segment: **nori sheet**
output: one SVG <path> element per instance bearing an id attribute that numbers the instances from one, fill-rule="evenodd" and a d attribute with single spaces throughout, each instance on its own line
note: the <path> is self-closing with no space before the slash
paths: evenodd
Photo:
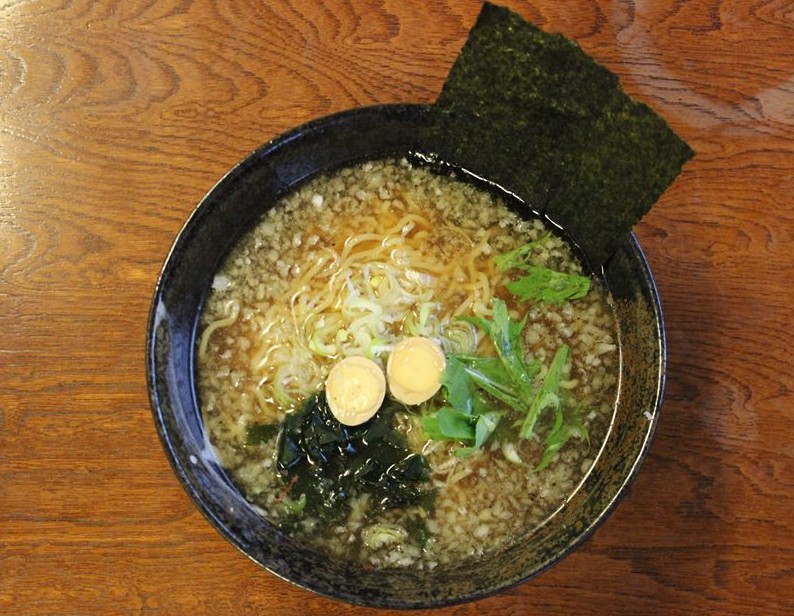
<path id="1" fill-rule="evenodd" d="M 428 114 L 428 124 L 421 137 L 423 143 L 443 160 L 485 177 L 516 194 L 536 211 L 562 227 L 581 248 L 594 268 L 604 263 L 675 178 L 694 153 L 652 109 L 624 94 L 616 75 L 587 55 L 575 42 L 560 34 L 548 34 L 508 9 L 486 2 L 438 97 Z"/>

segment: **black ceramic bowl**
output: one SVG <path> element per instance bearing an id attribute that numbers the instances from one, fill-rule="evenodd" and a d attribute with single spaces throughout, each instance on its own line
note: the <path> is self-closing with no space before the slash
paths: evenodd
<path id="1" fill-rule="evenodd" d="M 148 384 L 156 427 L 177 476 L 200 510 L 223 536 L 247 556 L 271 572 L 299 586 L 343 601 L 381 607 L 413 608 L 439 606 L 481 598 L 527 580 L 554 564 L 582 543 L 609 514 L 628 487 L 646 453 L 660 411 L 665 371 L 665 339 L 659 300 L 648 265 L 635 238 L 630 235 L 605 268 L 604 276 L 617 302 L 621 364 L 619 398 L 615 420 L 592 472 L 563 508 L 527 540 L 501 550 L 481 560 L 427 571 L 399 570 L 375 571 L 328 559 L 284 536 L 250 506 L 219 465 L 208 441 L 197 402 L 194 352 L 198 319 L 219 262 L 244 231 L 284 194 L 318 173 L 360 161 L 422 150 L 415 138 L 425 119 L 427 108 L 419 105 L 389 105 L 356 109 L 311 122 L 264 145 L 231 170 L 202 200 L 176 239 L 157 283 L 149 320 L 147 356 Z"/>

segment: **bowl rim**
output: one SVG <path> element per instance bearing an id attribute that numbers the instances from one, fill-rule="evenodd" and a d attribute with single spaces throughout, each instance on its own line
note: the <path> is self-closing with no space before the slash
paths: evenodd
<path id="1" fill-rule="evenodd" d="M 648 294 L 654 323 L 654 333 L 658 348 L 658 377 L 647 429 L 632 463 L 612 497 L 591 523 L 563 550 L 536 569 L 519 578 L 506 581 L 504 585 L 486 588 L 481 591 L 454 598 L 445 597 L 435 601 L 368 600 L 357 596 L 344 596 L 319 589 L 304 580 L 292 579 L 270 563 L 263 562 L 248 552 L 240 539 L 207 508 L 183 461 L 177 456 L 174 438 L 168 427 L 162 402 L 158 393 L 157 374 L 158 362 L 155 348 L 158 342 L 157 332 L 164 291 L 174 257 L 196 227 L 200 225 L 215 194 L 270 154 L 285 147 L 308 132 L 321 131 L 339 122 L 348 121 L 353 114 L 378 114 L 425 113 L 430 106 L 425 104 L 399 103 L 356 107 L 312 119 L 269 140 L 251 151 L 222 175 L 196 204 L 174 238 L 157 276 L 148 317 L 146 332 L 146 377 L 151 411 L 161 444 L 174 473 L 193 504 L 219 533 L 240 552 L 265 570 L 297 587 L 332 599 L 369 607 L 407 609 L 443 607 L 479 600 L 521 585 L 552 567 L 587 541 L 608 518 L 627 493 L 649 452 L 663 403 L 667 374 L 667 351 L 666 330 L 660 295 L 648 261 L 634 232 L 629 233 L 624 245 L 641 278 L 641 284 Z M 194 373 L 188 375 L 194 403 L 199 408 Z M 195 328 L 190 342 L 195 345 Z"/>

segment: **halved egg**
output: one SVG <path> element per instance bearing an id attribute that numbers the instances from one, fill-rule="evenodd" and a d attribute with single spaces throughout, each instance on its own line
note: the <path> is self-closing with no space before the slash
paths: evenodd
<path id="1" fill-rule="evenodd" d="M 339 361 L 330 371 L 325 383 L 327 400 L 332 413 L 342 424 L 350 426 L 360 425 L 373 417 L 383 403 L 386 390 L 386 381 L 381 367 L 372 360 L 359 356 L 352 356 Z"/>
<path id="2" fill-rule="evenodd" d="M 387 374 L 389 389 L 393 397 L 407 405 L 414 405 L 422 403 L 432 397 L 441 388 L 441 376 L 446 366 L 446 358 L 440 346 L 431 339 L 422 337 L 410 337 L 399 342 L 394 348 L 387 362 Z"/>

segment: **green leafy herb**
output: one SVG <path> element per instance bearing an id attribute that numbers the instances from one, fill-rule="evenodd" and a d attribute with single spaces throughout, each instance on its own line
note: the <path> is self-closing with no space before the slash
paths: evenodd
<path id="1" fill-rule="evenodd" d="M 450 355 L 447 359 L 447 366 L 441 378 L 448 404 L 436 412 L 425 414 L 422 419 L 423 428 L 427 437 L 434 440 L 456 440 L 467 444 L 454 451 L 457 456 L 466 457 L 481 449 L 496 430 L 505 413 L 497 409 L 494 399 L 505 404 L 521 417 L 517 423 L 519 439 L 533 438 L 539 421 L 550 410 L 554 410 L 553 423 L 545 437 L 545 451 L 536 470 L 542 470 L 571 437 L 589 438 L 578 409 L 566 410 L 560 391 L 560 381 L 570 355 L 569 347 L 565 344 L 558 349 L 540 386 L 533 386 L 542 364 L 538 361 L 526 362 L 521 351 L 520 338 L 524 322 L 517 323 L 511 320 L 505 303 L 496 297 L 492 303 L 492 319 L 466 317 L 467 321 L 475 324 L 489 335 L 497 350 L 498 357 L 478 357 L 466 355 Z"/>
<path id="2" fill-rule="evenodd" d="M 477 421 L 474 447 L 479 448 L 483 446 L 488 438 L 495 430 L 501 418 L 501 413 L 494 411 L 479 414 Z"/>
<path id="3" fill-rule="evenodd" d="M 568 414 L 564 416 L 560 412 L 559 420 L 555 421 L 555 425 L 545 439 L 546 448 L 540 462 L 535 468 L 536 471 L 540 471 L 547 467 L 556 453 L 573 437 L 581 438 L 589 442 L 589 434 L 581 418 L 581 409 L 575 407 L 570 410 Z"/>
<path id="4" fill-rule="evenodd" d="M 470 446 L 461 448 L 455 452 L 459 455 L 469 455 L 483 446 L 498 424 L 502 413 L 492 410 L 489 404 L 477 391 L 475 385 L 478 384 L 477 373 L 464 363 L 464 361 L 453 355 L 448 358 L 446 367 L 441 380 L 446 392 L 446 398 L 450 405 L 443 407 L 437 412 L 424 415 L 422 419 L 425 435 L 434 440 L 457 440 L 470 443 Z"/>
<path id="5" fill-rule="evenodd" d="M 492 410 L 472 415 L 467 415 L 448 407 L 443 407 L 435 413 L 428 414 L 423 417 L 423 428 L 427 437 L 436 440 L 458 440 L 470 445 L 456 449 L 454 454 L 464 457 L 470 455 L 482 447 L 497 427 L 502 416 L 501 412 Z"/>
<path id="6" fill-rule="evenodd" d="M 446 398 L 450 405 L 459 412 L 471 415 L 473 408 L 473 390 L 470 375 L 467 373 L 465 365 L 453 356 L 447 359 L 447 364 L 441 378 L 441 382 L 446 391 Z"/>
<path id="7" fill-rule="evenodd" d="M 474 424 L 476 419 L 471 415 L 466 414 L 449 407 L 442 407 L 437 414 L 437 419 L 440 432 L 448 439 L 469 440 L 475 438 L 475 431 Z"/>
<path id="8" fill-rule="evenodd" d="M 487 332 L 495 346 L 511 388 L 515 396 L 515 409 L 520 411 L 526 409 L 526 415 L 521 425 L 519 436 L 525 439 L 533 436 L 535 426 L 543 411 L 548 408 L 560 409 L 559 384 L 563 369 L 569 358 L 569 347 L 565 345 L 561 346 L 556 353 L 540 388 L 535 391 L 534 380 L 539 370 L 539 363 L 528 363 L 524 360 L 520 342 L 520 334 L 524 324 L 511 321 L 505 303 L 498 298 L 494 298 L 492 304 L 493 311 L 492 321 L 480 318 L 469 319 Z M 479 384 L 482 380 L 474 380 Z"/>
<path id="9" fill-rule="evenodd" d="M 482 318 L 472 317 L 464 317 L 464 319 L 476 325 L 488 334 L 494 344 L 498 355 L 513 387 L 518 399 L 523 402 L 532 398 L 534 373 L 527 365 L 524 360 L 520 342 L 520 335 L 526 323 L 526 319 L 518 323 L 511 321 L 505 302 L 495 297 L 492 301 L 492 317 L 490 321 Z"/>
<path id="10" fill-rule="evenodd" d="M 532 209 L 562 226 L 583 250 L 594 267 L 601 265 L 621 244 L 633 225 L 647 212 L 695 153 L 677 136 L 664 119 L 644 104 L 633 100 L 623 92 L 616 75 L 587 55 L 576 43 L 560 34 L 546 33 L 508 9 L 485 3 L 478 19 L 447 78 L 439 98 L 431 108 L 421 139 L 424 148 L 439 155 L 442 160 L 465 168 L 512 190 Z"/>
<path id="11" fill-rule="evenodd" d="M 503 414 L 496 411 L 490 411 L 478 415 L 475 426 L 474 446 L 458 448 L 454 453 L 462 458 L 470 455 L 483 447 L 483 446 L 496 429 Z"/>
<path id="12" fill-rule="evenodd" d="M 517 269 L 528 273 L 516 280 L 510 281 L 505 284 L 509 292 L 523 301 L 534 300 L 550 304 L 559 304 L 567 300 L 579 299 L 587 295 L 591 284 L 590 277 L 560 272 L 528 262 L 529 257 L 534 249 L 544 241 L 551 234 L 547 234 L 540 239 L 498 256 L 494 258 L 494 262 L 499 270 Z"/>
<path id="13" fill-rule="evenodd" d="M 455 452 L 461 456 L 466 456 L 481 448 L 496 429 L 503 415 L 487 400 L 490 396 L 506 404 L 518 412 L 527 407 L 534 393 L 532 382 L 539 369 L 539 363 L 525 363 L 521 349 L 520 336 L 525 322 L 516 323 L 510 320 L 506 305 L 502 300 L 493 299 L 493 316 L 491 320 L 473 317 L 464 318 L 488 333 L 497 349 L 498 357 L 484 358 L 462 355 L 450 355 L 447 359 L 447 365 L 441 379 L 449 405 L 423 417 L 423 428 L 428 437 L 435 440 L 459 440 L 469 444 L 459 449 Z"/>
<path id="14" fill-rule="evenodd" d="M 552 234 L 547 233 L 539 239 L 535 241 L 527 243 L 509 252 L 494 257 L 494 263 L 499 270 L 504 271 L 513 268 L 521 268 L 527 265 L 526 261 L 530 254 Z"/>
<path id="15" fill-rule="evenodd" d="M 543 411 L 548 408 L 553 408 L 561 414 L 561 401 L 559 393 L 559 384 L 562 372 L 569 356 L 569 349 L 567 345 L 563 345 L 557 351 L 541 386 L 535 394 L 530 404 L 520 430 L 520 437 L 524 439 L 531 438 L 536 424 Z"/>
<path id="16" fill-rule="evenodd" d="M 286 417 L 278 444 L 277 465 L 285 480 L 286 497 L 298 504 L 290 508 L 293 512 L 304 511 L 313 516 L 328 520 L 340 519 L 348 512 L 350 498 L 363 493 L 370 494 L 377 510 L 412 505 L 430 506 L 433 493 L 428 484 L 429 470 L 425 457 L 410 451 L 403 435 L 393 427 L 393 417 L 399 406 L 387 402 L 371 420 L 359 426 L 343 426 L 330 412 L 324 391 L 308 399 L 300 411 Z"/>
<path id="17" fill-rule="evenodd" d="M 450 356 L 450 361 L 455 360 L 463 364 L 467 375 L 473 384 L 480 388 L 486 393 L 501 401 L 516 410 L 521 410 L 522 402 L 511 383 L 510 377 L 499 357 L 484 357 L 462 356 Z M 528 365 L 527 370 L 537 372 L 538 366 Z"/>
<path id="18" fill-rule="evenodd" d="M 527 266 L 528 274 L 514 281 L 507 282 L 505 286 L 511 294 L 524 301 L 531 300 L 540 301 L 549 304 L 560 304 L 565 301 L 579 299 L 587 295 L 591 282 L 589 277 L 559 272 L 541 266 Z"/>

